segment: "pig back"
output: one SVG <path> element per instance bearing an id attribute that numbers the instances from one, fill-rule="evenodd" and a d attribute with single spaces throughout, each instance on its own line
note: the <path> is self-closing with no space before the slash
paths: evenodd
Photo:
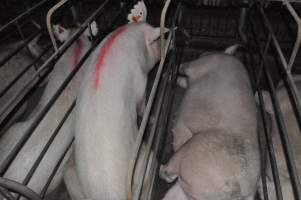
<path id="1" fill-rule="evenodd" d="M 198 59 L 187 66 L 189 81 L 189 87 L 183 99 L 180 109 L 179 116 L 179 120 L 183 121 L 185 125 L 189 128 L 192 133 L 198 132 L 203 130 L 216 129 L 223 129 L 231 131 L 231 133 L 250 135 L 251 137 L 255 136 L 257 125 L 256 108 L 248 75 L 242 63 L 234 57 L 223 54 L 212 54 Z"/>

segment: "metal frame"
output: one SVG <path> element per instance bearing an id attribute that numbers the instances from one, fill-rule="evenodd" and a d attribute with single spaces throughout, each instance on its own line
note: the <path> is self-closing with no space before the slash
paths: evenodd
<path id="1" fill-rule="evenodd" d="M 104 37 L 108 33 L 112 31 L 111 26 L 110 27 L 97 38 L 81 59 L 55 93 L 49 100 L 44 108 L 42 108 L 27 130 L 25 130 L 24 134 L 0 166 L 0 176 L 2 177 L 18 153 L 47 113 L 59 97 L 88 57 Z M 52 66 L 67 50 L 78 38 L 82 34 L 92 21 L 99 17 L 104 17 L 103 11 L 104 12 L 110 1 L 106 0 L 98 7 L 68 40 L 53 53 L 37 71 L 33 77 L 29 81 L 24 84 L 24 86 L 14 98 L 17 99 L 17 106 L 25 98 L 19 99 L 20 96 L 26 97 L 31 91 L 26 89 L 32 85 L 36 79 L 41 73 L 46 76 L 51 72 Z M 73 140 L 71 142 L 66 148 L 56 166 L 50 176 L 40 195 L 34 194 L 36 196 L 28 196 L 27 191 L 21 189 L 24 187 L 26 190 L 26 185 L 30 180 L 32 176 L 60 129 L 63 124 L 68 117 L 75 105 L 75 100 L 61 121 L 54 131 L 35 162 L 33 164 L 30 170 L 22 184 L 18 183 L 21 187 L 16 187 L 19 185 L 13 185 L 11 188 L 4 184 L 5 182 L 1 185 L 1 179 L 0 182 L 0 189 L 1 186 L 19 194 L 17 197 L 18 200 L 21 196 L 29 197 L 29 199 L 43 199 L 51 182 L 51 181 L 72 144 Z M 13 109 L 7 112 L 9 113 L 3 117 L 2 123 L 7 121 L 7 118 L 15 109 L 14 99 L 10 100 L 5 108 L 1 110 L 1 115 L 5 114 L 9 107 Z M 117 21 L 122 10 L 114 16 L 109 20 L 112 26 Z M 1 189 L 0 194 L 5 195 L 5 191 Z M 23 73 L 23 72 L 16 76 L 18 77 Z M 25 96 L 22 95 L 26 92 Z"/>

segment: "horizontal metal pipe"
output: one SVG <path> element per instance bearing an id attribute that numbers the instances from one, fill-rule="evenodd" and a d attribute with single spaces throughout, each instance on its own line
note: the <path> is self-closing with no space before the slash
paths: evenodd
<path id="1" fill-rule="evenodd" d="M 27 16 L 40 7 L 44 4 L 44 3 L 49 2 L 53 0 L 43 0 L 41 1 L 31 8 L 18 16 L 10 21 L 6 24 L 1 27 L 0 29 L 0 33 L 9 27 L 13 25 L 17 22 L 23 18 Z"/>
<path id="2" fill-rule="evenodd" d="M 0 186 L 16 193 L 20 194 L 25 197 L 31 200 L 42 200 L 36 193 L 27 187 L 23 185 L 22 184 L 15 181 L 11 180 L 1 177 L 0 178 Z"/>
<path id="3" fill-rule="evenodd" d="M 0 68 L 4 66 L 4 64 L 20 51 L 26 46 L 36 37 L 41 33 L 41 30 L 38 31 L 30 36 L 18 47 L 11 53 L 4 57 L 0 62 Z"/>

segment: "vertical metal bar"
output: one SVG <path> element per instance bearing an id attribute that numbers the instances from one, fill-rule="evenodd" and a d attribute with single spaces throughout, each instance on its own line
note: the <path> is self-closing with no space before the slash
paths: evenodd
<path id="1" fill-rule="evenodd" d="M 163 48 L 163 52 L 161 52 L 161 58 L 160 62 L 154 82 L 149 97 L 143 117 L 142 121 L 139 128 L 138 135 L 134 149 L 133 156 L 134 157 L 130 160 L 128 176 L 129 178 L 127 185 L 127 187 L 128 199 L 132 199 L 133 195 L 132 186 L 133 181 L 133 177 L 138 157 L 142 143 L 143 137 L 150 113 L 154 100 L 163 69 L 163 68 L 171 39 L 171 34 L 169 34 L 166 45 L 164 43 L 163 47 L 161 43 L 161 48 Z M 160 27 L 161 27 L 161 42 L 163 41 L 164 41 L 164 33 L 165 17 L 168 6 L 171 0 L 167 0 L 166 4 L 165 5 L 165 9 L 163 8 Z"/>
<path id="2" fill-rule="evenodd" d="M 290 61 L 289 59 L 288 69 L 287 67 L 288 72 L 291 72 L 292 67 L 294 63 L 295 59 L 299 49 L 301 40 L 301 20 L 300 18 L 294 9 L 291 5 L 287 0 L 283 0 L 284 3 L 296 22 L 298 27 L 297 30 L 297 35 L 293 50 L 291 54 Z"/>
<path id="3" fill-rule="evenodd" d="M 55 52 L 59 51 L 58 50 L 58 47 L 56 42 L 52 28 L 51 20 L 53 13 L 67 2 L 69 0 L 61 0 L 50 9 L 47 14 L 46 20 L 48 32 L 50 36 L 50 38 L 52 42 Z"/>
<path id="4" fill-rule="evenodd" d="M 261 90 L 258 87 L 257 82 L 256 87 L 257 87 L 258 95 L 260 103 L 260 110 L 264 125 L 264 129 L 265 139 L 268 146 L 268 150 L 272 172 L 274 183 L 276 194 L 277 200 L 282 200 L 283 198 L 279 176 L 277 164 L 276 160 L 274 147 L 273 145 L 272 138 L 268 131 L 266 127 L 267 121 L 265 114 L 264 115 L 265 111 L 264 103 Z M 255 39 L 257 49 L 260 56 L 261 56 L 262 64 L 265 64 L 264 63 L 265 59 L 264 54 L 260 48 L 260 43 L 256 35 L 254 28 L 254 22 L 253 24 L 250 16 L 250 21 L 251 31 L 253 35 L 254 41 Z M 264 65 L 262 66 L 265 71 L 265 67 Z M 263 183 L 264 185 L 265 181 L 263 178 Z M 266 186 L 267 185 L 263 186 L 266 187 Z M 267 194 L 264 195 L 267 196 Z"/>

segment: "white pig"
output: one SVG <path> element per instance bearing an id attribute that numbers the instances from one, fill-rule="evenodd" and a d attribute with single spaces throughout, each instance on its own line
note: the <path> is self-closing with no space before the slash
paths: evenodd
<path id="1" fill-rule="evenodd" d="M 87 70 L 77 103 L 75 130 L 75 162 L 76 170 L 85 198 L 92 199 L 120 200 L 127 199 L 127 194 L 126 187 L 128 179 L 127 174 L 129 166 L 129 161 L 134 150 L 135 139 L 138 133 L 137 124 L 137 112 L 138 106 L 143 100 L 147 79 L 147 74 L 159 59 L 160 52 L 158 39 L 160 30 L 159 28 L 154 28 L 146 23 L 132 23 L 119 28 L 105 38 L 96 50 L 92 58 L 91 64 Z"/>
<path id="2" fill-rule="evenodd" d="M 265 104 L 265 108 L 267 112 L 271 115 L 272 123 L 272 128 L 271 132 L 272 138 L 276 159 L 279 175 L 282 191 L 283 199 L 290 200 L 294 200 L 294 197 L 287 167 L 280 137 L 271 99 L 268 92 L 263 92 L 263 96 Z M 284 85 L 280 84 L 277 88 L 276 93 L 278 100 L 279 100 L 280 108 L 283 114 L 284 120 L 286 126 L 291 148 L 292 148 L 295 159 L 296 166 L 299 173 L 299 178 L 301 171 L 301 140 L 300 131 L 294 113 L 293 109 L 290 103 L 289 97 L 286 89 Z M 276 193 L 274 187 L 273 177 L 272 175 L 271 168 L 268 163 L 267 172 L 267 187 L 268 191 L 269 199 L 273 200 L 277 200 Z M 294 79 L 296 85 L 299 93 L 301 93 L 301 77 L 297 75 Z M 262 189 L 259 190 L 263 198 Z M 299 95 L 299 99 L 301 98 Z"/>
<path id="3" fill-rule="evenodd" d="M 173 147 L 176 152 L 167 164 L 161 167 L 160 176 L 169 182 L 178 179 L 175 185 L 169 190 L 164 198 L 166 200 L 176 197 L 176 199 L 202 200 L 219 199 L 252 199 L 256 191 L 260 168 L 259 151 L 257 137 L 257 121 L 256 108 L 248 75 L 242 63 L 234 57 L 223 53 L 210 53 L 202 56 L 196 60 L 184 64 L 183 68 L 184 72 L 188 77 L 189 86 L 186 92 L 181 105 L 173 132 Z"/>
<path id="4" fill-rule="evenodd" d="M 83 76 L 83 69 L 81 69 L 67 87 L 48 113 L 35 130 L 6 172 L 4 177 L 21 182 L 22 182 L 45 145 L 47 141 L 51 136 L 60 121 L 75 98 Z M 5 134 L 0 141 L 0 163 L 2 162 L 24 133 L 33 122 L 37 115 L 46 104 L 73 69 L 90 46 L 90 43 L 87 36 L 88 32 L 87 30 L 65 53 L 58 61 L 55 65 L 53 71 L 50 76 L 48 83 L 40 100 L 38 105 L 30 116 L 29 119 L 23 122 L 14 124 Z M 64 150 L 73 137 L 73 131 L 71 131 L 71 126 L 73 115 L 71 112 L 71 114 L 56 137 L 33 176 L 28 185 L 32 189 L 39 194 L 45 184 L 52 170 L 58 161 Z M 62 181 L 62 171 L 59 169 L 49 189 L 50 192 Z M 61 31 L 65 31 L 64 27 L 60 27 Z"/>

